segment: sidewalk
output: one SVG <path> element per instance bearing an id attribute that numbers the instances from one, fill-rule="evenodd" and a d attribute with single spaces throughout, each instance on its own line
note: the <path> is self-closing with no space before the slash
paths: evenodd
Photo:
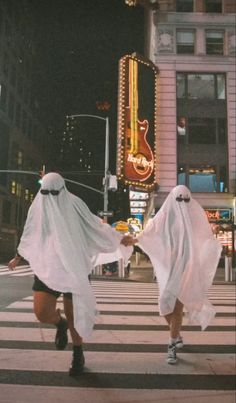
<path id="1" fill-rule="evenodd" d="M 154 281 L 153 276 L 153 269 L 152 264 L 143 257 L 140 258 L 140 261 L 138 265 L 136 261 L 135 260 L 135 256 L 132 256 L 131 262 L 131 266 L 130 271 L 129 280 L 138 281 L 148 282 L 152 282 Z M 236 270 L 232 268 L 233 272 L 232 281 L 225 281 L 225 268 L 223 267 L 218 267 L 215 275 L 213 283 L 216 284 L 222 284 L 220 283 L 229 284 L 236 284 Z"/>
<path id="2" fill-rule="evenodd" d="M 129 276 L 127 275 L 123 278 L 121 278 L 116 274 L 108 276 L 106 275 L 99 276 L 93 275 L 92 278 L 101 279 L 107 279 L 128 281 L 147 282 L 155 282 L 153 274 L 153 268 L 151 262 L 142 255 L 141 254 L 139 262 L 136 261 L 135 255 L 132 255 Z M 233 271 L 232 281 L 225 281 L 225 267 L 218 267 L 214 279 L 213 284 L 236 284 L 236 269 L 231 270 Z"/>

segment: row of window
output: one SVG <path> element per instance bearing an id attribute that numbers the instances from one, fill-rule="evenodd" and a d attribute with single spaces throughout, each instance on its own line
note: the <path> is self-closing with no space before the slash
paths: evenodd
<path id="1" fill-rule="evenodd" d="M 205 30 L 205 53 L 208 55 L 224 55 L 225 32 L 222 30 L 216 31 L 218 30 Z M 182 30 L 177 30 L 176 35 L 176 54 L 195 54 L 196 40 L 196 32 L 193 28 L 189 30 L 186 29 Z"/>
<path id="2" fill-rule="evenodd" d="M 176 0 L 176 11 L 179 12 L 192 12 L 197 11 L 196 6 L 198 5 L 194 2 L 199 0 Z M 203 11 L 207 13 L 222 13 L 222 0 L 204 0 L 203 5 Z"/>
<path id="3" fill-rule="evenodd" d="M 12 180 L 11 183 L 11 194 L 16 196 L 20 198 L 23 197 L 24 199 L 24 200 L 32 202 L 34 197 L 33 193 L 28 189 L 27 188 L 23 189 L 23 186 L 19 183 L 14 180 Z"/>
<path id="4" fill-rule="evenodd" d="M 226 95 L 226 78 L 225 74 L 217 73 L 194 73 L 178 72 L 176 78 L 177 108 L 177 136 L 178 142 L 177 157 L 179 162 L 178 171 L 178 184 L 183 184 L 189 187 L 192 192 L 227 192 L 227 153 L 226 149 L 227 141 L 227 118 Z M 212 153 L 208 155 L 209 149 L 213 144 Z"/>

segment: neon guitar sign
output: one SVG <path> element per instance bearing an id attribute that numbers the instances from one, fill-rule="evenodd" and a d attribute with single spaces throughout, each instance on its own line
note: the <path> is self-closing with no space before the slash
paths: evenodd
<path id="1" fill-rule="evenodd" d="M 126 112 L 125 145 L 125 176 L 128 180 L 144 182 L 153 174 L 154 166 L 154 158 L 152 150 L 147 140 L 147 135 L 149 127 L 149 123 L 147 119 L 140 121 L 138 114 L 138 99 L 139 95 L 138 90 L 138 64 L 137 60 L 130 58 L 128 61 L 129 87 L 128 85 L 129 93 L 128 98 L 129 102 L 126 108 Z"/>

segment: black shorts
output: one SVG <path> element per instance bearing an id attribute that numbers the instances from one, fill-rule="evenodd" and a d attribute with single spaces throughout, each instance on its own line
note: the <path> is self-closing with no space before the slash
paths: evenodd
<path id="1" fill-rule="evenodd" d="M 72 294 L 70 293 L 64 293 L 57 291 L 53 290 L 50 288 L 45 284 L 35 275 L 34 276 L 34 282 L 32 287 L 33 291 L 39 291 L 46 292 L 56 297 L 57 298 L 62 294 L 67 298 L 72 299 Z"/>

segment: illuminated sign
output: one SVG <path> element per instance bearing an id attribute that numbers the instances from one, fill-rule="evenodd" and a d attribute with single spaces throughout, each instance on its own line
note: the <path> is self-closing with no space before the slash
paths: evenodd
<path id="1" fill-rule="evenodd" d="M 132 200 L 148 200 L 149 198 L 149 194 L 146 192 L 141 192 L 130 190 L 129 193 L 129 199 Z"/>
<path id="2" fill-rule="evenodd" d="M 127 219 L 128 224 L 132 226 L 133 230 L 137 233 L 141 232 L 142 228 L 142 223 L 140 219 L 139 218 L 135 218 L 134 217 Z"/>
<path id="3" fill-rule="evenodd" d="M 142 215 L 145 211 L 145 208 L 130 208 L 131 215 L 132 214 L 137 214 L 142 213 Z"/>
<path id="4" fill-rule="evenodd" d="M 209 221 L 212 222 L 220 221 L 223 222 L 228 222 L 232 220 L 232 209 L 205 209 L 206 214 Z"/>
<path id="5" fill-rule="evenodd" d="M 147 202 L 145 201 L 130 201 L 130 207 L 145 207 L 147 206 Z"/>
<path id="6" fill-rule="evenodd" d="M 150 61 L 142 58 L 136 55 L 127 55 L 120 59 L 119 72 L 119 91 L 118 114 L 117 162 L 117 174 L 118 178 L 128 185 L 133 185 L 145 188 L 150 191 L 154 186 L 155 182 L 155 148 L 156 126 L 156 99 L 157 69 Z"/>

